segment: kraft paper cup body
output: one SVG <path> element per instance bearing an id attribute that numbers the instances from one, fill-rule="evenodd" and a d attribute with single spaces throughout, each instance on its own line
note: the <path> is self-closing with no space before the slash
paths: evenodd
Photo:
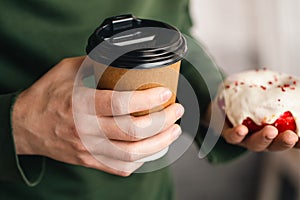
<path id="1" fill-rule="evenodd" d="M 126 91 L 143 90 L 156 87 L 164 87 L 168 88 L 172 92 L 172 96 L 167 102 L 160 106 L 154 108 L 150 110 L 140 111 L 141 112 L 130 113 L 134 116 L 140 116 L 144 115 L 161 110 L 168 106 L 176 101 L 176 94 L 177 90 L 180 67 L 181 61 L 179 61 L 170 65 L 157 68 L 145 69 L 128 69 L 112 67 L 106 67 L 100 63 L 95 62 L 93 65 L 94 66 L 95 80 L 98 81 L 97 85 L 97 89 L 108 90 L 122 91 Z"/>

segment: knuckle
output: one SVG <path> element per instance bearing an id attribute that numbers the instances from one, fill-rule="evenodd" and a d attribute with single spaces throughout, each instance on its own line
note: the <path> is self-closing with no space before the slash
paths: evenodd
<path id="1" fill-rule="evenodd" d="M 127 134 L 130 140 L 134 141 L 139 139 L 138 136 L 138 131 L 136 126 L 135 123 L 131 123 L 128 125 L 128 129 L 127 129 L 125 134 Z"/>
<path id="2" fill-rule="evenodd" d="M 249 150 L 253 152 L 260 152 L 265 151 L 266 147 L 261 145 L 248 145 L 250 144 L 247 145 Z"/>
<path id="3" fill-rule="evenodd" d="M 81 165 L 87 167 L 92 167 L 94 165 L 93 161 L 90 157 L 86 156 L 78 156 L 78 159 Z"/>
<path id="4" fill-rule="evenodd" d="M 158 133 L 162 131 L 165 125 L 165 123 L 164 121 L 159 119 L 153 118 L 153 116 L 147 115 L 148 116 L 136 117 L 131 117 L 131 119 L 130 123 L 128 123 L 126 131 L 132 141 L 139 141 Z"/>
<path id="5" fill-rule="evenodd" d="M 118 95 L 114 95 L 111 100 L 112 113 L 115 114 L 119 114 L 126 113 L 124 107 L 125 103 L 122 98 Z"/>
<path id="6" fill-rule="evenodd" d="M 53 129 L 53 132 L 56 138 L 61 138 L 62 134 L 63 135 L 60 127 L 59 126 L 55 126 Z"/>
<path id="7" fill-rule="evenodd" d="M 74 138 L 72 139 L 77 138 L 78 140 L 79 136 L 79 135 L 76 128 L 74 124 L 72 124 L 65 126 L 65 124 L 60 124 L 56 126 L 55 125 L 54 131 L 53 129 L 54 135 L 58 138 L 60 138 L 66 140 L 71 140 L 68 138 Z M 67 123 L 69 122 L 64 122 Z"/>
<path id="8" fill-rule="evenodd" d="M 136 157 L 133 153 L 129 152 L 124 152 L 124 160 L 128 162 L 134 162 L 136 159 Z"/>
<path id="9" fill-rule="evenodd" d="M 132 162 L 136 161 L 138 158 L 137 148 L 136 145 L 135 146 L 133 142 L 132 144 L 128 145 L 124 151 L 124 153 L 123 157 L 125 161 Z"/>
<path id="10" fill-rule="evenodd" d="M 85 147 L 82 143 L 78 142 L 74 142 L 72 145 L 74 150 L 77 152 L 83 153 L 87 151 Z"/>
<path id="11" fill-rule="evenodd" d="M 63 126 L 65 125 L 58 124 L 54 127 L 53 132 L 56 138 L 63 139 L 65 139 L 66 136 L 69 135 L 69 131 L 68 127 Z"/>
<path id="12" fill-rule="evenodd" d="M 65 113 L 69 115 L 72 114 L 72 108 L 73 104 L 72 99 L 72 95 L 69 91 L 64 97 L 63 102 L 63 109 Z"/>
<path id="13" fill-rule="evenodd" d="M 77 138 L 75 139 L 80 139 L 80 137 L 75 124 L 73 124 L 69 126 L 69 131 L 71 136 Z"/>
<path id="14" fill-rule="evenodd" d="M 132 173 L 133 172 L 122 171 L 118 171 L 117 174 L 118 175 L 122 177 L 129 177 Z"/>
<path id="15" fill-rule="evenodd" d="M 80 165 L 84 166 L 88 166 L 85 164 L 87 163 L 86 160 L 86 156 L 85 156 L 82 154 L 76 154 L 77 163 Z"/>
<path id="16" fill-rule="evenodd" d="M 257 152 L 261 152 L 265 151 L 265 148 L 255 148 L 251 151 L 255 152 L 259 153 Z"/>
<path id="17" fill-rule="evenodd" d="M 154 106 L 156 102 L 154 98 L 153 99 L 152 95 L 150 96 L 145 97 L 147 98 L 143 98 L 143 105 L 140 105 L 142 106 L 138 109 L 140 110 L 144 110 L 151 109 L 153 106 L 154 108 Z"/>

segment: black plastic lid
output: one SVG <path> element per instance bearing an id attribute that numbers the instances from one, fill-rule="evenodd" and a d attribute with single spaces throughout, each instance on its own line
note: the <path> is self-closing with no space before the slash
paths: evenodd
<path id="1" fill-rule="evenodd" d="M 94 60 L 100 63 L 111 66 L 121 68 L 125 68 L 129 69 L 134 68 L 146 69 L 151 68 L 160 67 L 172 64 L 182 59 L 187 51 L 187 47 L 185 39 L 178 29 L 165 23 L 157 21 L 137 18 L 131 15 L 122 15 L 105 19 L 103 23 L 99 26 L 89 38 L 86 50 L 87 54 Z"/>

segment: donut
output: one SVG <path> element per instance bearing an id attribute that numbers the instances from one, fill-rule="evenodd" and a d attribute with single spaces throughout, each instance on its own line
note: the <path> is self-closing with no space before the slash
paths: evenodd
<path id="1" fill-rule="evenodd" d="M 264 68 L 264 69 L 251 70 L 229 76 L 224 81 L 224 83 L 220 85 L 216 100 L 219 107 L 224 113 L 233 126 L 242 124 L 248 127 L 250 133 L 252 133 L 260 130 L 267 125 L 272 125 L 276 127 L 280 133 L 290 129 L 299 135 L 300 119 L 299 120 L 300 108 L 300 78 L 294 77 L 290 75 Z"/>

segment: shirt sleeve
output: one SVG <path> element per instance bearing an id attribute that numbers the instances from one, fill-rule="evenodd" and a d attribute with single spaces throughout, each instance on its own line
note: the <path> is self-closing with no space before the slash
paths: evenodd
<path id="1" fill-rule="evenodd" d="M 206 155 L 207 160 L 212 164 L 216 164 L 229 162 L 239 157 L 247 152 L 248 151 L 244 148 L 236 145 L 229 144 L 225 141 L 223 137 L 219 137 L 216 144 L 210 152 L 201 152 L 201 153 Z M 214 132 L 214 130 L 207 128 L 207 127 L 200 124 L 197 136 L 195 139 L 196 143 L 201 149 L 201 150 L 206 151 L 205 148 L 206 147 L 202 148 L 203 143 L 205 136 L 209 134 L 212 135 L 216 135 L 213 137 L 216 137 L 219 135 Z"/>
<path id="2" fill-rule="evenodd" d="M 33 186 L 37 185 L 40 181 L 42 177 L 45 167 L 45 162 L 43 157 L 37 156 L 32 156 L 18 155 L 16 154 L 14 142 L 11 125 L 11 112 L 13 105 L 18 93 L 14 93 L 10 94 L 0 95 L 0 181 L 23 182 L 29 186 Z"/>
<path id="3" fill-rule="evenodd" d="M 195 41 L 188 44 L 188 54 L 189 62 L 184 60 L 182 64 L 181 73 L 190 83 L 197 97 L 198 102 L 200 111 L 200 118 L 203 118 L 212 99 L 214 99 L 218 89 L 219 84 L 223 81 L 224 77 L 224 73 L 217 67 L 213 60 L 206 52 L 201 44 Z M 246 149 L 238 146 L 229 144 L 221 137 L 217 138 L 217 142 L 211 151 L 207 152 L 207 158 L 210 162 L 214 164 L 226 162 L 230 161 L 238 157 L 243 154 L 247 151 Z M 202 125 L 200 120 L 198 131 L 195 140 L 199 147 L 201 148 L 205 137 L 208 134 L 214 134 L 213 130 L 211 130 Z M 196 63 L 196 65 L 192 65 L 191 63 Z M 220 135 L 219 133 L 214 135 Z"/>

